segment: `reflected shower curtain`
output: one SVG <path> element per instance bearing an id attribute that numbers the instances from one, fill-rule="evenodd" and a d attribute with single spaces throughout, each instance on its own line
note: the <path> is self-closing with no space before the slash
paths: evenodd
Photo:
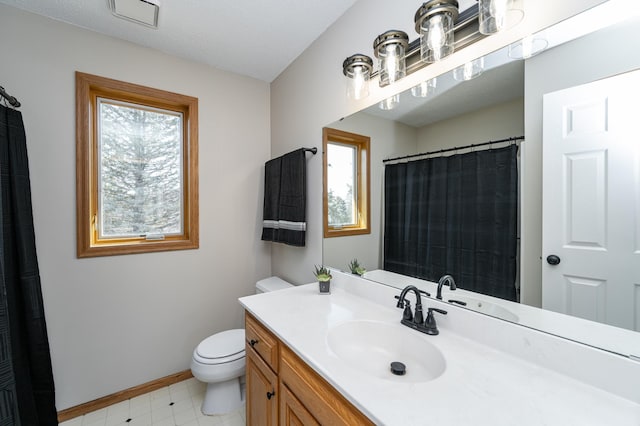
<path id="1" fill-rule="evenodd" d="M 385 165 L 385 178 L 384 270 L 437 282 L 442 275 L 451 274 L 460 288 L 513 301 L 517 299 L 515 283 L 516 273 L 518 180 L 517 167 L 517 145 L 512 145 L 504 148 L 480 151 L 446 157 L 431 158 L 404 163 Z"/>
<path id="2" fill-rule="evenodd" d="M 0 105 L 0 217 L 2 225 L 0 231 L 0 425 L 57 425 L 53 378 L 35 245 L 28 164 L 25 135 L 21 113 Z"/>

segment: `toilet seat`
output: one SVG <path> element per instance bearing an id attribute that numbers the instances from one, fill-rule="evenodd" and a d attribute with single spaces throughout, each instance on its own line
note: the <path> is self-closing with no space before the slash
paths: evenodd
<path id="1" fill-rule="evenodd" d="M 228 363 L 245 358 L 245 329 L 231 329 L 215 334 L 203 340 L 196 348 L 193 355 L 195 360 L 203 364 L 211 365 Z"/>

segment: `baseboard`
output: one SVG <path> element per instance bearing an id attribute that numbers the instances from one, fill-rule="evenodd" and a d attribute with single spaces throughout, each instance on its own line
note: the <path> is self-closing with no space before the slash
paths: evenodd
<path id="1" fill-rule="evenodd" d="M 58 421 L 61 422 L 75 418 L 83 415 L 109 406 L 135 397 L 188 379 L 193 376 L 190 370 L 180 372 L 114 393 L 58 412 Z"/>

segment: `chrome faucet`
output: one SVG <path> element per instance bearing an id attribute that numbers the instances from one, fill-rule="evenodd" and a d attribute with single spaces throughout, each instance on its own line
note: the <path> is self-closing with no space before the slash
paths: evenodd
<path id="1" fill-rule="evenodd" d="M 442 289 L 443 285 L 448 285 L 452 291 L 457 289 L 455 288 L 457 288 L 454 280 L 452 276 L 447 274 L 447 275 L 442 276 L 439 280 L 437 290 L 436 299 L 441 300 L 442 300 Z"/>

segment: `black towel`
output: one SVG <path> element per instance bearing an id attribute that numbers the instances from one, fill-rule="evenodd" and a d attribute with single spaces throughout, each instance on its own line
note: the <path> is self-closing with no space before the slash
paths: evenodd
<path id="1" fill-rule="evenodd" d="M 302 148 L 266 162 L 265 165 L 265 178 L 262 240 L 279 242 L 295 246 L 305 246 L 306 217 L 306 163 L 305 150 Z"/>

